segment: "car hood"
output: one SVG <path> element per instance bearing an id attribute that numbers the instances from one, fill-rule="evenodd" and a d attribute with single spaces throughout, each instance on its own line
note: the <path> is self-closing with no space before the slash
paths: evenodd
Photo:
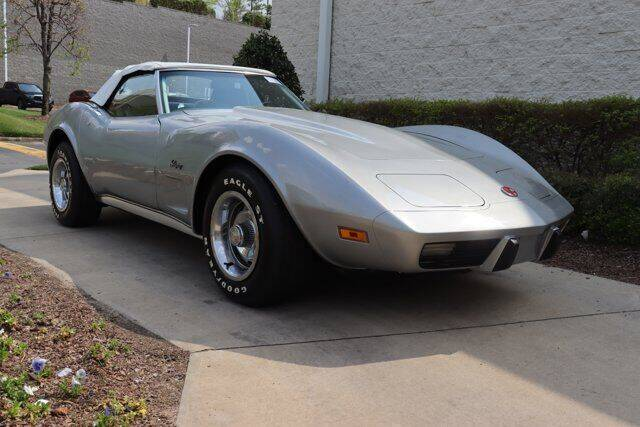
<path id="1" fill-rule="evenodd" d="M 412 159 L 445 160 L 468 159 L 482 156 L 477 153 L 449 142 L 434 138 L 418 138 L 407 133 L 371 123 L 311 111 L 280 108 L 254 108 L 238 107 L 233 109 L 233 114 L 238 118 L 267 124 L 293 136 L 317 143 L 328 149 L 347 156 L 367 160 L 389 160 Z M 215 113 L 205 110 L 185 110 L 186 114 L 194 116 L 204 116 Z"/>
<path id="2" fill-rule="evenodd" d="M 396 209 L 411 207 L 415 209 L 460 207 L 467 208 L 485 206 L 489 203 L 515 201 L 500 190 L 504 186 L 515 186 L 521 194 L 521 198 L 531 197 L 537 199 L 548 197 L 552 193 L 546 185 L 499 160 L 446 140 L 426 135 L 417 135 L 370 123 L 311 111 L 274 108 L 252 108 L 238 107 L 232 110 L 233 119 L 250 121 L 270 126 L 296 139 L 318 153 L 348 175 L 365 189 L 380 199 L 391 189 L 403 202 L 386 204 Z M 216 113 L 205 110 L 185 110 L 186 114 L 207 121 L 206 117 Z"/>

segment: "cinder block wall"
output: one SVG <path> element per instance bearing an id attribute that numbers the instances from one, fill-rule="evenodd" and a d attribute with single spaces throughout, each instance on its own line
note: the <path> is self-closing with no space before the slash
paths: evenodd
<path id="1" fill-rule="evenodd" d="M 319 0 L 274 0 L 272 6 L 272 33 L 278 36 L 289 57 L 294 64 L 299 78 L 305 91 L 304 98 L 313 99 L 315 91 L 317 60 L 317 51 L 319 20 Z"/>
<path id="2" fill-rule="evenodd" d="M 640 95 L 640 0 L 399 0 L 391 5 L 365 0 L 334 0 L 330 97 L 362 100 L 399 97 L 483 99 L 498 96 L 510 96 L 533 99 L 546 98 L 553 100 L 581 99 L 613 94 Z M 301 75 L 305 89 L 313 94 L 319 0 L 278 0 L 274 2 L 273 32 L 279 36 Z M 304 4 L 307 12 L 297 11 Z"/>
<path id="3" fill-rule="evenodd" d="M 115 70 L 130 64 L 148 61 L 186 61 L 187 25 L 192 25 L 191 44 L 191 62 L 199 62 L 223 64 L 232 64 L 234 56 L 255 28 L 240 24 L 230 23 L 208 17 L 162 8 L 153 8 L 126 2 L 122 3 L 106 0 L 86 0 L 86 37 L 89 50 L 89 59 L 75 76 L 69 75 L 73 70 L 73 62 L 60 53 L 53 63 L 52 92 L 56 103 L 64 103 L 71 91 L 81 88 L 97 89 Z M 42 64 L 40 54 L 22 49 L 18 54 L 9 54 L 9 80 L 35 82 L 41 84 L 42 76 Z M 0 81 L 4 82 L 4 64 L 0 60 Z"/>

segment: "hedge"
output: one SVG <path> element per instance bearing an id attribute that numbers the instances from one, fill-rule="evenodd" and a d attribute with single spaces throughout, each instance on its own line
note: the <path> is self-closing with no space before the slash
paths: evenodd
<path id="1" fill-rule="evenodd" d="M 268 30 L 272 29 L 271 28 L 271 16 L 264 14 L 258 11 L 250 11 L 245 13 L 242 17 L 242 23 L 256 27 Z"/>
<path id="2" fill-rule="evenodd" d="M 215 12 L 207 6 L 209 5 L 202 0 L 150 0 L 150 5 L 153 7 L 159 7 L 159 6 L 167 8 L 201 15 L 211 15 L 215 16 Z"/>
<path id="3" fill-rule="evenodd" d="M 640 99 L 624 97 L 606 97 L 598 99 L 557 103 L 528 101 L 501 98 L 478 102 L 468 101 L 428 101 L 409 99 L 364 102 L 338 101 L 313 105 L 315 110 L 376 123 L 392 127 L 427 124 L 448 124 L 473 129 L 497 139 L 520 155 L 542 173 L 574 206 L 576 212 L 568 232 L 575 233 L 587 228 L 594 239 L 610 242 L 636 245 L 640 244 Z"/>
<path id="4" fill-rule="evenodd" d="M 584 230 L 589 230 L 589 235 L 596 240 L 614 243 L 640 245 L 640 175 L 627 172 L 610 174 L 602 178 L 580 176 L 575 174 L 561 173 L 555 173 L 547 174 L 547 178 L 554 187 L 558 191 L 572 204 L 575 210 L 575 214 L 568 226 L 567 233 L 574 236 Z"/>

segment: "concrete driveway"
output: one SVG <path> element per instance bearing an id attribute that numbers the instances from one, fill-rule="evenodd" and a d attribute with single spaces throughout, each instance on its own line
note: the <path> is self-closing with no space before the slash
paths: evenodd
<path id="1" fill-rule="evenodd" d="M 84 229 L 66 229 L 58 225 L 50 212 L 46 173 L 14 170 L 42 162 L 37 159 L 0 149 L 0 244 L 49 262 L 67 273 L 82 290 L 151 331 L 192 352 L 179 418 L 182 425 L 230 424 L 324 425 L 328 424 L 407 425 L 444 424 L 467 425 L 570 425 L 636 424 L 640 419 L 640 288 L 632 285 L 527 263 L 497 274 L 443 274 L 406 278 L 389 275 L 345 277 L 331 275 L 299 285 L 306 290 L 293 301 L 278 307 L 258 310 L 232 305 L 214 288 L 198 240 L 111 208 L 105 209 L 99 225 Z"/>

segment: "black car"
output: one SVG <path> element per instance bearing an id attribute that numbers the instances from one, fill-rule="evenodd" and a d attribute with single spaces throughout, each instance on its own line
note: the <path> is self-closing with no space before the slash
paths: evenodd
<path id="1" fill-rule="evenodd" d="M 14 105 L 23 110 L 29 108 L 42 108 L 43 94 L 41 89 L 38 85 L 30 83 L 13 82 L 7 81 L 0 90 L 0 106 L 5 105 Z M 50 109 L 54 103 L 53 99 L 50 99 Z"/>

